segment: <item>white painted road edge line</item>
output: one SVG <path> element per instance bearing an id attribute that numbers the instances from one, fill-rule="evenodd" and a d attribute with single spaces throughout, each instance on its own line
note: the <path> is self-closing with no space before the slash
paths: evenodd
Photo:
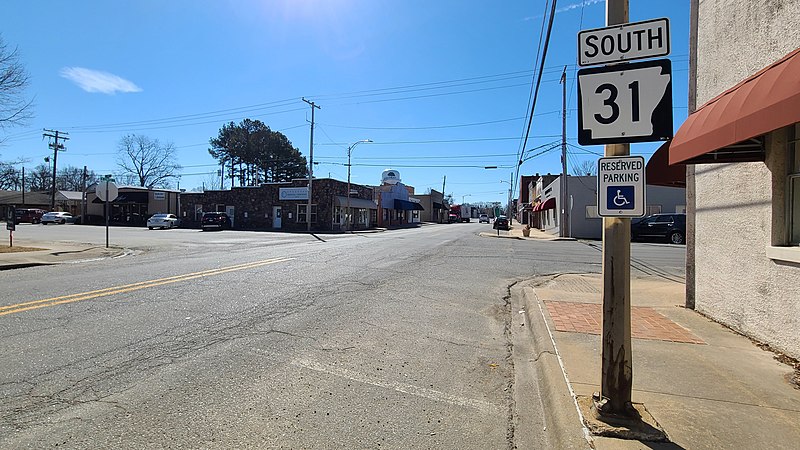
<path id="1" fill-rule="evenodd" d="M 542 303 L 535 291 L 535 289 L 531 288 L 535 297 L 543 320 L 552 344 L 564 378 L 578 415 L 580 420 L 581 427 L 585 438 L 591 449 L 594 448 L 593 441 L 590 431 L 585 424 L 585 420 L 577 401 L 577 397 L 573 389 L 568 377 L 563 360 L 559 352 L 552 332 L 547 321 L 542 305 Z"/>
<path id="2" fill-rule="evenodd" d="M 451 395 L 440 391 L 398 382 L 379 380 L 375 379 L 364 374 L 358 373 L 342 368 L 327 366 L 320 363 L 304 359 L 297 359 L 290 362 L 293 365 L 366 384 L 412 395 L 436 401 L 464 407 L 472 408 L 487 414 L 497 414 L 499 409 L 495 404 L 480 400 Z"/>

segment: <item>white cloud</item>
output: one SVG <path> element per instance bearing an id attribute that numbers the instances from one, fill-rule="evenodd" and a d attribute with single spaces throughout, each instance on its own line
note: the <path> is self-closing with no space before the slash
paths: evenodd
<path id="1" fill-rule="evenodd" d="M 91 93 L 95 93 L 114 94 L 118 92 L 126 93 L 143 91 L 142 89 L 130 81 L 110 73 L 101 71 L 78 67 L 63 67 L 60 72 L 61 76 L 75 83 L 82 89 Z"/>
<path id="2" fill-rule="evenodd" d="M 584 7 L 606 2 L 606 0 L 585 0 L 580 2 L 567 5 L 562 7 L 555 10 L 556 13 L 560 13 L 565 12 Z M 528 21 L 536 19 L 540 19 L 544 16 L 538 15 L 524 18 L 525 21 Z"/>

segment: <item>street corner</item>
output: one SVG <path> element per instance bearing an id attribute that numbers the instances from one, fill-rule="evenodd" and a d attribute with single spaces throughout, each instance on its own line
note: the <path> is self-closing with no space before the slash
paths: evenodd
<path id="1" fill-rule="evenodd" d="M 40 242 L 25 243 L 26 251 L 20 251 L 9 253 L 4 253 L 0 262 L 0 270 L 8 270 L 35 266 L 78 263 L 125 256 L 135 253 L 125 248 L 111 247 L 107 248 L 98 246 L 44 243 Z"/>
<path id="2" fill-rule="evenodd" d="M 502 233 L 494 232 L 495 233 L 489 232 L 480 232 L 479 235 L 480 237 L 495 238 L 509 239 L 524 240 L 521 236 L 514 235 L 509 232 Z"/>

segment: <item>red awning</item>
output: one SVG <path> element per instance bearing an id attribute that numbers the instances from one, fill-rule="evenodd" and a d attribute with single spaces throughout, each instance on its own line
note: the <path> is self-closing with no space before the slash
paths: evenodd
<path id="1" fill-rule="evenodd" d="M 545 201 L 539 205 L 539 211 L 541 211 L 555 208 L 556 199 L 554 198 L 550 198 Z"/>
<path id="2" fill-rule="evenodd" d="M 669 160 L 670 140 L 661 145 L 649 159 L 646 166 L 645 172 L 646 184 L 651 185 L 674 187 L 686 187 L 686 177 L 685 164 L 678 164 L 670 165 Z"/>
<path id="3" fill-rule="evenodd" d="M 800 121 L 800 47 L 778 61 L 739 83 L 702 106 L 688 117 L 673 138 L 669 151 L 669 164 L 683 163 L 694 163 L 749 161 L 763 161 L 764 153 L 762 135 Z"/>

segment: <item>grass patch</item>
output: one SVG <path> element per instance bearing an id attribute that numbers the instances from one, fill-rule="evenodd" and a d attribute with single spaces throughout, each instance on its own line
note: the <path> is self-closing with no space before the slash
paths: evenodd
<path id="1" fill-rule="evenodd" d="M 9 253 L 28 252 L 45 250 L 47 249 L 28 247 L 16 246 L 10 247 L 7 245 L 0 245 L 0 253 Z"/>

